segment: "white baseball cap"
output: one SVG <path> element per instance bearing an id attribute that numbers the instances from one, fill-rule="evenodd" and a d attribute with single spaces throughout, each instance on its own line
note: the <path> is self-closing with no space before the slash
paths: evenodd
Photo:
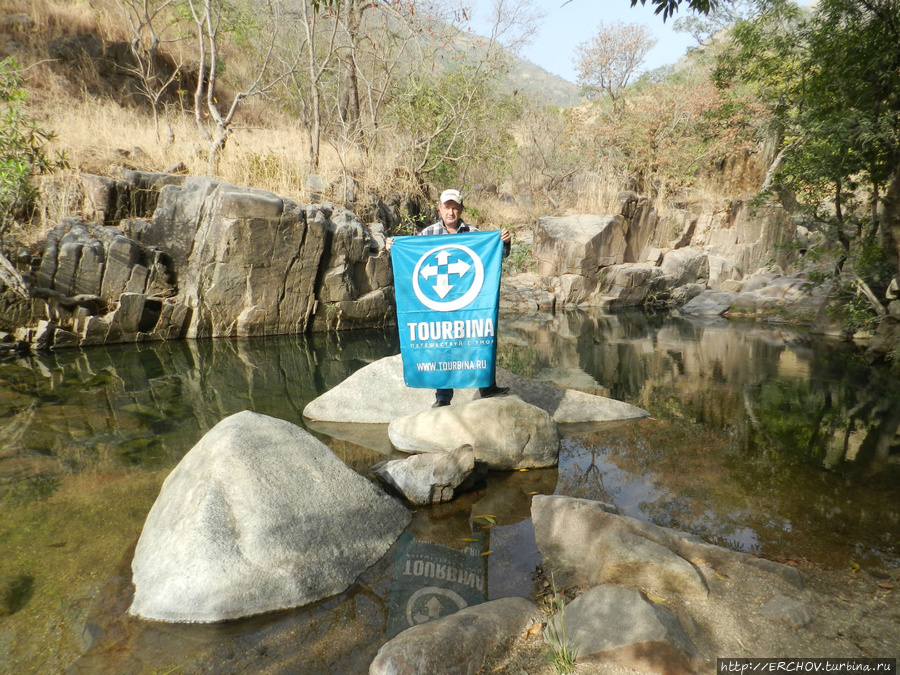
<path id="1" fill-rule="evenodd" d="M 440 203 L 442 204 L 448 201 L 453 201 L 461 205 L 463 204 L 462 199 L 459 191 L 455 189 L 447 189 L 441 193 L 440 198 Z"/>

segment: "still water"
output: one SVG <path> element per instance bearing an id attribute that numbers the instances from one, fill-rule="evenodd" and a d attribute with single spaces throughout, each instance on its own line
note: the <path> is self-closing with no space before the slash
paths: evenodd
<path id="1" fill-rule="evenodd" d="M 129 618 L 131 556 L 144 519 L 166 475 L 209 428 L 226 416 L 247 409 L 301 424 L 304 405 L 366 364 L 399 351 L 393 331 L 289 338 L 126 345 L 6 359 L 0 370 L 0 672 L 143 673 L 202 672 L 365 673 L 376 650 L 403 622 L 446 613 L 447 596 L 416 607 L 417 589 L 400 584 L 401 570 L 427 569 L 422 561 L 442 558 L 465 571 L 466 588 L 454 595 L 458 604 L 532 593 L 532 571 L 540 562 L 529 520 L 530 497 L 535 493 L 572 495 L 616 504 L 625 514 L 699 535 L 715 543 L 777 559 L 807 559 L 827 567 L 900 568 L 900 377 L 885 364 L 869 364 L 859 351 L 837 343 L 815 343 L 800 329 L 622 313 L 613 315 L 559 314 L 501 318 L 499 364 L 518 374 L 623 400 L 649 410 L 651 418 L 615 428 L 568 430 L 557 469 L 491 475 L 483 487 L 448 504 L 417 511 L 406 536 L 346 593 L 308 607 L 220 625 L 182 625 L 145 622 Z M 364 473 L 385 454 L 311 429 L 353 469 Z"/>

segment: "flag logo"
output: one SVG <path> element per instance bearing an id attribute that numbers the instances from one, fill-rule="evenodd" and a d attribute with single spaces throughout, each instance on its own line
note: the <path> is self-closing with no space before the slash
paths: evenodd
<path id="1" fill-rule="evenodd" d="M 468 247 L 456 244 L 446 244 L 434 248 L 425 253 L 417 262 L 413 271 L 413 289 L 416 296 L 422 304 L 432 310 L 440 312 L 450 312 L 465 308 L 479 295 L 484 284 L 485 275 L 484 266 L 479 256 Z"/>
<path id="2" fill-rule="evenodd" d="M 494 379 L 500 279 L 503 245 L 498 231 L 461 233 L 445 236 L 398 236 L 391 248 L 398 325 L 405 383 L 411 387 L 434 388 L 465 388 L 489 386 Z"/>

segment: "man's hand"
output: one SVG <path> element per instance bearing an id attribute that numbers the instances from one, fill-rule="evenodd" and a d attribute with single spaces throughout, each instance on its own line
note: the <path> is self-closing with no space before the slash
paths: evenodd
<path id="1" fill-rule="evenodd" d="M 387 237 L 385 240 L 385 249 L 386 251 L 390 251 L 390 249 L 394 242 L 394 237 Z"/>
<path id="2" fill-rule="evenodd" d="M 511 242 L 511 237 L 512 239 L 511 232 L 506 228 L 502 228 L 500 232 L 500 236 L 501 240 L 504 244 Z"/>

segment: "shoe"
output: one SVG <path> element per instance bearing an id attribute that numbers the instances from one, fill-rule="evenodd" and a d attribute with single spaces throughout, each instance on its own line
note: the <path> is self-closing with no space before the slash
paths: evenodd
<path id="1" fill-rule="evenodd" d="M 509 387 L 502 387 L 494 385 L 488 389 L 480 392 L 480 397 L 483 399 L 505 394 L 509 392 Z"/>
<path id="2" fill-rule="evenodd" d="M 437 400 L 432 406 L 432 408 L 436 408 L 448 406 L 450 405 L 450 401 Z"/>

